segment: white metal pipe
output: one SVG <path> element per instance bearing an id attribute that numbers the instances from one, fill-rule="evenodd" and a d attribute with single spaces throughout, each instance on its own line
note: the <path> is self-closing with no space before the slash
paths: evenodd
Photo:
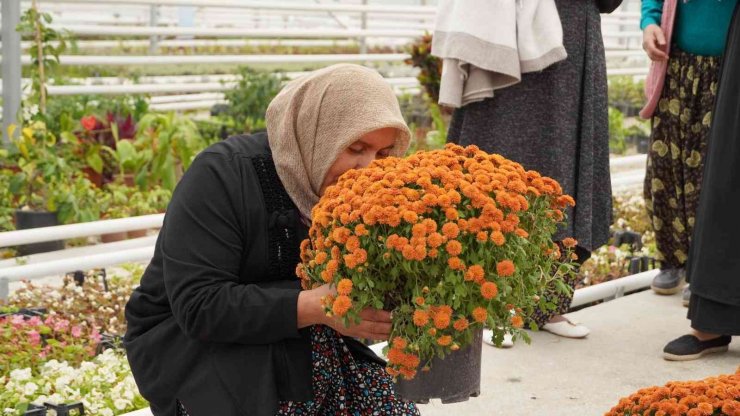
<path id="1" fill-rule="evenodd" d="M 645 169 L 639 169 L 637 170 L 631 171 L 620 174 L 615 175 L 612 179 L 612 189 L 617 190 L 624 188 L 629 188 L 634 187 L 640 185 L 644 182 L 645 178 Z"/>
<path id="2" fill-rule="evenodd" d="M 125 263 L 146 261 L 150 260 L 154 252 L 154 246 L 150 246 L 123 250 L 111 253 L 105 253 L 79 257 L 72 257 L 48 262 L 10 267 L 0 269 L 0 281 L 10 282 L 45 277 L 65 273 L 76 270 L 84 270 L 110 266 Z"/>
<path id="3" fill-rule="evenodd" d="M 150 98 L 149 103 L 152 104 L 166 104 L 184 102 L 188 102 L 208 100 L 224 100 L 224 93 L 196 93 L 194 94 L 185 94 L 171 95 L 155 96 Z"/>
<path id="4" fill-rule="evenodd" d="M 162 225 L 164 214 L 154 214 L 148 215 L 118 219 L 106 220 L 83 223 L 71 224 L 22 230 L 11 231 L 0 233 L 0 247 L 5 247 L 82 237 L 98 235 L 109 233 L 125 232 L 153 228 L 160 228 Z"/>
<path id="5" fill-rule="evenodd" d="M 68 55 L 60 56 L 60 65 L 182 65 L 205 64 L 282 64 L 293 63 L 306 64 L 344 62 L 402 62 L 410 56 L 405 54 L 314 54 L 312 55 L 174 55 L 151 57 L 153 56 L 96 56 Z M 32 62 L 30 56 L 24 56 L 22 61 L 26 66 Z"/>
<path id="6" fill-rule="evenodd" d="M 582 288 L 575 291 L 573 299 L 571 303 L 571 307 L 576 307 L 623 294 L 624 293 L 649 287 L 654 277 L 659 271 L 657 269 L 641 273 Z"/>
<path id="7" fill-rule="evenodd" d="M 75 247 L 56 251 L 36 254 L 22 257 L 0 260 L 0 269 L 14 266 L 30 264 L 35 264 L 63 259 L 73 257 L 83 257 L 91 255 L 115 252 L 128 249 L 146 247 L 155 245 L 157 237 L 157 235 L 131 239 L 109 243 L 97 244 L 79 247 Z"/>
<path id="8" fill-rule="evenodd" d="M 220 104 L 224 104 L 228 102 L 222 99 L 220 100 L 207 100 L 191 102 L 168 103 L 156 104 L 149 105 L 152 110 L 165 112 L 170 111 L 185 111 L 196 110 L 209 109 L 215 105 Z"/>
<path id="9" fill-rule="evenodd" d="M 610 76 L 635 75 L 647 75 L 649 67 L 645 66 L 640 68 L 607 68 L 607 75 Z"/>
<path id="10" fill-rule="evenodd" d="M 258 29 L 248 28 L 176 27 L 120 26 L 72 25 L 60 25 L 52 24 L 51 27 L 57 30 L 67 30 L 78 36 L 188 36 L 219 37 L 279 38 L 357 38 L 370 37 L 411 38 L 420 36 L 424 34 L 424 30 L 386 29 L 290 29 Z"/>
<path id="11" fill-rule="evenodd" d="M 638 165 L 644 168 L 645 162 L 646 164 L 647 155 L 643 154 L 637 154 L 637 155 L 618 157 L 610 158 L 610 168 L 622 168 L 627 166 L 631 166 Z"/>
<path id="12" fill-rule="evenodd" d="M 63 3 L 92 3 L 96 4 L 107 3 L 117 4 L 117 6 L 134 5 L 188 6 L 216 7 L 229 8 L 283 10 L 314 12 L 347 12 L 358 13 L 362 12 L 375 13 L 402 13 L 426 15 L 436 15 L 436 6 L 396 6 L 374 5 L 332 4 L 297 3 L 281 2 L 266 2 L 231 0 L 52 0 L 52 2 Z"/>

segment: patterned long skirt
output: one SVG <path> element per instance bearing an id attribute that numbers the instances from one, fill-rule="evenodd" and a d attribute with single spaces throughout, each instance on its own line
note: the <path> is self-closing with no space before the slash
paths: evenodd
<path id="1" fill-rule="evenodd" d="M 569 293 L 562 293 L 553 285 L 547 289 L 543 296 L 545 301 L 555 305 L 555 309 L 544 311 L 539 309 L 535 310 L 533 314 L 527 318 L 527 326 L 531 323 L 535 323 L 540 329 L 554 317 L 557 315 L 562 315 L 568 312 L 573 298 L 573 292 L 580 279 L 577 273 L 573 273 L 575 274 L 564 281 L 572 291 Z M 580 246 L 576 246 L 575 254 L 579 257 L 576 262 L 579 267 L 590 258 L 591 253 Z M 557 242 L 561 249 L 561 252 L 565 252 L 561 242 Z"/>
<path id="2" fill-rule="evenodd" d="M 656 236 L 658 255 L 664 269 L 684 267 L 688 258 L 689 248 L 703 176 L 703 162 L 706 156 L 707 142 L 719 77 L 719 57 L 698 56 L 674 49 L 669 60 L 667 76 L 660 101 L 652 120 L 652 130 L 651 145 L 648 157 L 644 193 L 646 204 Z"/>
<path id="3" fill-rule="evenodd" d="M 303 402 L 284 401 L 279 403 L 277 416 L 299 415 L 304 416 L 418 416 L 419 412 L 414 403 L 405 402 L 395 397 L 392 380 L 383 367 L 376 363 L 354 358 L 342 338 L 333 330 L 325 326 L 311 326 L 314 400 Z M 178 416 L 188 416 L 187 411 L 180 404 Z"/>

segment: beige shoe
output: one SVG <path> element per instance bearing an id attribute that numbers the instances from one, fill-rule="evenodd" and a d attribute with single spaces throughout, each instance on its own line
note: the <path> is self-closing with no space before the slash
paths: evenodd
<path id="1" fill-rule="evenodd" d="M 546 331 L 562 337 L 579 339 L 580 338 L 585 338 L 591 331 L 585 326 L 564 316 L 564 321 L 553 323 L 547 323 L 541 328 Z"/>

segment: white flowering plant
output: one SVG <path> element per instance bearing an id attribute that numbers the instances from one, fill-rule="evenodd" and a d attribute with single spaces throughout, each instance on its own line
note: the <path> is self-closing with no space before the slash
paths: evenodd
<path id="1" fill-rule="evenodd" d="M 15 369 L 5 376 L 0 376 L 0 413 L 4 416 L 22 416 L 31 403 L 40 405 L 45 402 L 63 404 L 82 402 L 86 413 L 93 416 L 109 416 L 120 415 L 149 406 L 138 391 L 125 355 L 121 351 L 107 350 L 90 361 L 83 362 L 77 367 L 71 365 L 67 362 L 52 360 L 41 364 L 35 372 L 30 368 Z"/>

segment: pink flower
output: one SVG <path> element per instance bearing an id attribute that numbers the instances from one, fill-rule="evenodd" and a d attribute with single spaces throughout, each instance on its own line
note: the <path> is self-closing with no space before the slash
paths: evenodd
<path id="1" fill-rule="evenodd" d="M 60 320 L 55 323 L 53 328 L 55 332 L 61 332 L 66 330 L 69 326 L 69 322 L 70 321 L 64 319 Z"/>
<path id="2" fill-rule="evenodd" d="M 35 330 L 32 330 L 27 332 L 31 344 L 35 346 L 40 344 L 41 342 L 41 337 L 39 332 Z"/>
<path id="3" fill-rule="evenodd" d="M 13 315 L 11 319 L 11 324 L 13 324 L 15 326 L 19 326 L 24 324 L 25 322 L 24 317 L 21 315 Z"/>
<path id="4" fill-rule="evenodd" d="M 43 323 L 41 319 L 37 316 L 34 316 L 28 320 L 27 323 L 29 326 L 33 326 L 35 327 L 39 326 Z"/>
<path id="5" fill-rule="evenodd" d="M 82 332 L 82 330 L 80 326 L 78 325 L 76 325 L 72 327 L 71 332 L 72 336 L 76 338 L 78 338 L 81 336 Z"/>
<path id="6" fill-rule="evenodd" d="M 101 336 L 97 328 L 93 328 L 91 335 L 91 338 L 96 344 L 101 342 Z"/>

